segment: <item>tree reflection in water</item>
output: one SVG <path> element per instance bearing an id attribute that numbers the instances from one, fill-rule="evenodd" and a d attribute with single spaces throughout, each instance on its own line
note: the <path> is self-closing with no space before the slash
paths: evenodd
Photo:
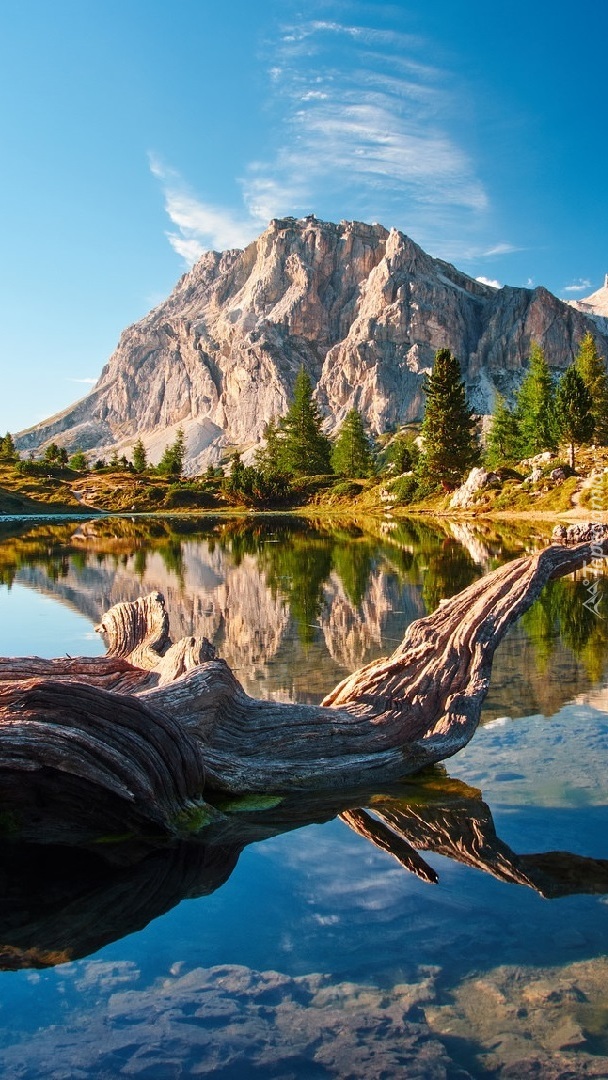
<path id="1" fill-rule="evenodd" d="M 212 894 L 228 880 L 245 846 L 314 822 L 321 823 L 339 815 L 344 824 L 393 857 L 408 871 L 431 884 L 439 879 L 435 869 L 419 852 L 438 854 L 509 883 L 527 886 L 545 897 L 608 893 L 608 862 L 565 852 L 546 852 L 518 855 L 496 835 L 492 814 L 478 790 L 448 776 L 439 765 L 419 777 L 381 793 L 284 799 L 278 806 L 263 810 L 240 811 L 204 830 L 204 839 L 157 847 L 150 843 L 106 842 L 84 850 L 4 843 L 0 849 L 0 870 L 4 883 L 0 904 L 0 968 L 9 969 L 51 966 L 84 956 L 139 929 L 185 899 Z"/>

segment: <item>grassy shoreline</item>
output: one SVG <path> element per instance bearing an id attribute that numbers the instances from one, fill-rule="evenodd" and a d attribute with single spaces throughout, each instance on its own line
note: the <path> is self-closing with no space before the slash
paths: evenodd
<path id="1" fill-rule="evenodd" d="M 438 493 L 419 502 L 401 502 L 391 488 L 391 481 L 385 478 L 350 482 L 346 485 L 328 478 L 310 478 L 308 486 L 305 481 L 289 503 L 279 506 L 256 505 L 228 496 L 219 480 L 213 485 L 189 477 L 177 482 L 153 474 L 143 476 L 120 470 L 97 473 L 78 474 L 68 469 L 51 469 L 38 475 L 25 474 L 14 464 L 0 463 L 0 518 L 62 514 L 77 517 L 113 514 L 180 515 L 288 514 L 304 517 L 364 517 L 386 520 L 414 517 L 470 521 L 479 520 L 575 521 L 592 518 L 603 522 L 608 521 L 608 449 L 582 455 L 578 474 L 555 481 L 546 470 L 536 478 L 509 479 L 476 492 L 471 505 L 464 508 L 450 508 L 451 493 Z"/>

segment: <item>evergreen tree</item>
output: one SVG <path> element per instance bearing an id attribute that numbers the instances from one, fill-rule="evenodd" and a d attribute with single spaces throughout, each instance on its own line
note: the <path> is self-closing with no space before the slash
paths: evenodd
<path id="1" fill-rule="evenodd" d="M 608 446 L 608 378 L 603 358 L 599 355 L 595 341 L 592 335 L 589 331 L 581 342 L 575 363 L 578 371 L 591 395 L 592 403 L 592 412 L 594 419 L 594 442 L 599 445 Z"/>
<path id="2" fill-rule="evenodd" d="M 147 453 L 145 447 L 141 438 L 138 438 L 133 447 L 133 465 L 135 472 L 139 474 L 144 472 L 146 469 L 148 464 Z"/>
<path id="3" fill-rule="evenodd" d="M 255 465 L 259 472 L 266 477 L 281 474 L 281 468 L 282 438 L 279 425 L 276 421 L 272 420 L 266 424 L 263 434 L 263 443 L 256 453 L 255 458 Z"/>
<path id="4" fill-rule="evenodd" d="M 166 446 L 162 457 L 157 468 L 159 473 L 174 478 L 179 478 L 182 474 L 186 449 L 185 444 L 184 430 L 180 427 L 177 431 L 175 441 L 171 444 Z"/>
<path id="5" fill-rule="evenodd" d="M 70 458 L 68 463 L 70 468 L 76 471 L 84 472 L 88 471 L 88 461 L 86 456 L 83 451 L 76 451 Z"/>
<path id="6" fill-rule="evenodd" d="M 316 475 L 330 473 L 331 443 L 322 431 L 322 418 L 317 405 L 312 399 L 312 384 L 309 376 L 305 370 L 301 368 L 295 381 L 293 401 L 284 417 L 280 421 L 279 429 L 282 436 L 280 444 L 279 471 L 291 476 L 296 475 Z"/>
<path id="7" fill-rule="evenodd" d="M 507 462 L 518 460 L 520 448 L 520 435 L 519 424 L 516 416 L 508 407 L 503 397 L 497 394 L 494 413 L 492 419 L 492 425 L 488 434 L 485 458 L 487 464 L 492 467 Z"/>
<path id="8" fill-rule="evenodd" d="M 400 431 L 394 437 L 386 446 L 381 456 L 382 467 L 396 475 L 400 475 L 413 469 L 419 458 L 420 452 L 413 434 Z"/>
<path id="9" fill-rule="evenodd" d="M 479 447 L 475 436 L 473 415 L 468 406 L 459 363 L 448 348 L 437 350 L 431 375 L 426 378 L 424 388 L 426 403 L 422 429 L 424 448 L 419 467 L 421 479 L 425 482 L 439 483 L 449 490 L 457 486 L 479 458 Z"/>
<path id="10" fill-rule="evenodd" d="M 68 461 L 68 454 L 65 447 L 61 447 L 55 442 L 51 442 L 45 449 L 43 460 L 45 463 L 57 465 L 65 465 Z"/>
<path id="11" fill-rule="evenodd" d="M 349 411 L 341 427 L 335 444 L 332 451 L 331 462 L 334 470 L 337 474 L 351 478 L 369 477 L 374 471 L 374 457 L 371 442 L 365 430 L 361 414 L 354 409 Z"/>
<path id="12" fill-rule="evenodd" d="M 243 487 L 243 482 L 245 471 L 245 467 L 242 462 L 239 452 L 233 452 L 230 463 L 230 470 L 226 482 L 226 489 L 229 493 L 234 495 L 242 493 Z"/>
<path id="13" fill-rule="evenodd" d="M 528 369 L 517 394 L 515 415 L 519 424 L 521 439 L 520 451 L 523 457 L 530 457 L 545 451 L 557 449 L 558 435 L 554 406 L 554 390 L 552 377 L 542 349 L 537 342 L 532 342 Z"/>
<path id="14" fill-rule="evenodd" d="M 592 410 L 592 396 L 578 371 L 577 366 L 573 364 L 566 371 L 559 382 L 556 394 L 556 416 L 560 435 L 569 442 L 569 461 L 571 468 L 575 469 L 575 445 L 589 441 L 593 435 L 594 421 Z"/>
<path id="15" fill-rule="evenodd" d="M 0 438 L 0 458 L 4 460 L 13 462 L 19 459 L 19 455 L 16 450 L 12 436 L 8 431 L 5 436 Z"/>

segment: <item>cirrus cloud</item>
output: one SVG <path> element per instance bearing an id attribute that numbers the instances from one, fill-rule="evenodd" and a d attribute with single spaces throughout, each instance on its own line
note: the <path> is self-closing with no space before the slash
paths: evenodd
<path id="1" fill-rule="evenodd" d="M 242 206 L 219 206 L 197 196 L 178 172 L 150 154 L 150 169 L 163 188 L 165 208 L 172 225 L 166 236 L 174 249 L 189 266 L 206 250 L 245 246 L 273 217 L 314 212 L 337 219 L 351 217 L 397 225 L 431 249 L 446 248 L 487 214 L 490 202 L 468 151 L 454 132 L 462 129 L 464 91 L 449 71 L 428 63 L 429 44 L 414 35 L 347 22 L 303 19 L 283 28 L 272 45 L 272 61 L 268 66 L 271 117 L 265 151 L 258 160 L 244 163 L 241 176 Z M 502 254 L 515 248 L 501 243 L 483 254 Z"/>

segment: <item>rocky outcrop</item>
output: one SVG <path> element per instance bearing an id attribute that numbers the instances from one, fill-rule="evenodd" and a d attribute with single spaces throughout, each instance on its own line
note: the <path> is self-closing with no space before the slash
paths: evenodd
<path id="1" fill-rule="evenodd" d="M 479 492 L 489 487 L 500 485 L 500 480 L 496 473 L 489 472 L 481 467 L 475 467 L 469 473 L 465 481 L 453 494 L 449 504 L 450 509 L 464 509 L 475 505 L 476 499 Z"/>
<path id="2" fill-rule="evenodd" d="M 331 432 L 351 408 L 360 409 L 375 432 L 420 417 L 423 405 L 422 380 L 438 347 L 448 346 L 459 357 L 474 409 L 489 412 L 497 388 L 509 398 L 519 382 L 533 338 L 544 346 L 551 367 L 561 370 L 570 363 L 584 334 L 592 328 L 604 353 L 608 340 L 586 313 L 558 300 L 544 289 L 492 288 L 431 257 L 403 233 L 357 222 L 325 223 L 312 218 L 273 220 L 263 234 L 243 251 L 207 252 L 179 282 L 170 297 L 124 333 L 93 392 L 77 404 L 16 437 L 20 451 L 35 450 L 51 440 L 104 455 L 115 448 L 128 453 L 140 435 L 155 462 L 181 425 L 185 430 L 190 471 L 220 459 L 230 445 L 246 450 L 258 444 L 267 421 L 285 412 L 300 365 L 309 371 Z"/>

